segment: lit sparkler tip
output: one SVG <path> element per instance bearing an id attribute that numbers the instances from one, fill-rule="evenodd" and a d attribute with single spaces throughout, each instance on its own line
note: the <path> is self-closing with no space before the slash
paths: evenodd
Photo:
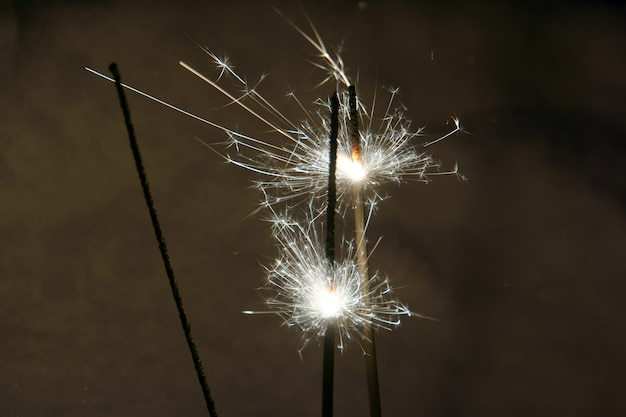
<path id="1" fill-rule="evenodd" d="M 272 221 L 272 232 L 278 242 L 279 256 L 271 266 L 267 267 L 267 282 L 264 289 L 269 295 L 266 299 L 267 313 L 274 313 L 282 317 L 286 325 L 296 327 L 301 330 L 304 344 L 325 334 L 330 325 L 336 326 L 340 339 L 340 346 L 344 345 L 343 340 L 363 336 L 364 325 L 390 330 L 398 324 L 401 316 L 406 316 L 408 309 L 391 298 L 391 290 L 387 279 L 381 279 L 376 275 L 371 278 L 365 291 L 358 270 L 352 242 L 343 242 L 344 256 L 330 268 L 323 244 L 313 219 L 316 215 L 311 207 L 311 212 L 306 213 L 304 222 L 297 222 L 287 215 L 274 213 Z"/>
<path id="2" fill-rule="evenodd" d="M 366 171 L 360 161 L 355 161 L 344 154 L 339 154 L 337 157 L 337 166 L 340 174 L 346 177 L 355 182 L 359 182 L 363 181 L 366 177 Z"/>
<path id="3" fill-rule="evenodd" d="M 318 110 L 310 110 L 299 101 L 292 91 L 289 96 L 305 114 L 304 120 L 298 123 L 291 121 L 258 92 L 258 85 L 249 86 L 242 75 L 237 74 L 227 58 L 222 58 L 205 49 L 214 61 L 218 71 L 217 80 L 211 80 L 183 62 L 179 64 L 203 80 L 230 100 L 230 104 L 236 104 L 284 138 L 284 144 L 275 144 L 219 126 L 230 138 L 230 145 L 238 152 L 227 161 L 261 175 L 262 179 L 255 182 L 265 197 L 260 207 L 268 207 L 288 200 L 297 203 L 312 198 L 321 198 L 326 192 L 329 162 L 327 138 L 331 129 L 326 117 L 330 104 L 324 100 L 317 100 Z M 411 123 L 404 115 L 402 106 L 394 103 L 398 88 L 389 89 L 389 99 L 380 118 L 375 117 L 373 102 L 369 113 L 362 101 L 357 100 L 355 88 L 345 74 L 341 57 L 329 54 L 318 33 L 312 26 L 313 35 L 309 35 L 289 21 L 292 26 L 319 51 L 322 59 L 318 66 L 325 70 L 347 87 L 339 95 L 339 119 L 337 171 L 337 197 L 339 210 L 345 209 L 348 200 L 343 196 L 352 193 L 354 182 L 362 184 L 365 199 L 372 202 L 371 195 L 378 197 L 376 189 L 381 184 L 392 182 L 398 183 L 410 179 L 425 182 L 427 173 L 438 172 L 437 166 L 429 155 L 418 151 L 411 142 L 422 130 L 412 130 Z M 233 79 L 239 90 L 243 85 L 244 93 L 236 92 L 218 83 L 225 78 Z M 423 146 L 431 145 L 455 132 L 450 133 Z M 457 118 L 452 118 L 457 131 L 461 128 Z M 349 155 L 349 161 L 339 155 Z M 363 126 L 362 131 L 357 130 L 359 125 Z"/>
<path id="4" fill-rule="evenodd" d="M 337 318 L 343 311 L 345 301 L 344 297 L 334 287 L 327 285 L 320 285 L 315 289 L 314 302 L 321 316 L 326 319 Z"/>

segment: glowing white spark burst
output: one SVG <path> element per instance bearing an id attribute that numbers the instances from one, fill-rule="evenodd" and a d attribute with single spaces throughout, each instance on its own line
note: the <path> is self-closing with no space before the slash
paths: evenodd
<path id="1" fill-rule="evenodd" d="M 236 154 L 224 156 L 229 162 L 264 175 L 256 184 L 265 196 L 261 206 L 271 206 L 283 201 L 297 199 L 304 200 L 322 196 L 326 191 L 328 170 L 329 104 L 324 100 L 316 100 L 317 110 L 308 110 L 293 93 L 288 94 L 305 115 L 300 123 L 292 122 L 258 92 L 258 84 L 250 85 L 245 78 L 236 72 L 228 59 L 222 58 L 205 49 L 217 68 L 218 74 L 215 82 L 181 61 L 182 66 L 227 97 L 232 103 L 240 106 L 287 140 L 278 145 L 222 128 L 229 136 L 231 148 L 236 149 Z M 410 179 L 426 182 L 429 175 L 454 174 L 460 177 L 457 168 L 447 172 L 439 172 L 439 166 L 430 155 L 417 149 L 412 143 L 422 130 L 413 128 L 400 107 L 394 103 L 398 89 L 389 89 L 389 98 L 381 117 L 377 118 L 375 112 L 376 95 L 372 101 L 372 109 L 368 112 L 362 101 L 358 102 L 359 131 L 361 146 L 361 163 L 352 161 L 348 98 L 348 92 L 339 92 L 340 104 L 337 167 L 337 185 L 339 205 L 348 202 L 342 196 L 351 191 L 354 182 L 362 183 L 368 203 L 373 204 L 381 197 L 377 191 L 378 185 Z M 321 62 L 314 64 L 326 73 L 326 78 L 319 84 L 334 80 L 338 89 L 352 85 L 346 73 L 343 61 L 339 53 L 331 55 L 311 22 L 312 37 L 286 18 L 285 19 L 318 51 Z M 234 81 L 233 93 L 217 83 L 228 75 Z M 431 141 L 423 146 L 433 144 L 452 134 L 461 130 L 460 122 L 454 117 L 455 129 L 441 138 Z"/>
<path id="2" fill-rule="evenodd" d="M 275 313 L 282 317 L 286 325 L 296 327 L 302 331 L 303 348 L 313 339 L 323 336 L 330 324 L 335 323 L 339 334 L 339 347 L 343 348 L 346 339 L 352 339 L 356 336 L 362 337 L 361 330 L 365 324 L 371 324 L 375 327 L 390 330 L 399 324 L 401 316 L 408 316 L 412 314 L 407 308 L 391 298 L 392 291 L 388 280 L 376 274 L 369 279 L 367 292 L 363 289 L 351 243 L 345 242 L 345 256 L 331 268 L 327 260 L 323 244 L 311 218 L 312 213 L 306 216 L 306 220 L 301 222 L 292 220 L 288 215 L 273 215 L 272 222 L 273 236 L 277 239 L 280 255 L 272 265 L 267 267 L 267 284 L 264 288 L 271 294 L 266 300 L 269 312 Z"/>
<path id="3" fill-rule="evenodd" d="M 342 176 L 346 176 L 352 182 L 360 182 L 366 178 L 366 172 L 363 167 L 363 164 L 359 161 L 353 161 L 351 158 L 344 154 L 340 154 L 337 158 L 337 169 Z"/>
<path id="4" fill-rule="evenodd" d="M 313 297 L 317 300 L 317 308 L 323 318 L 336 318 L 342 314 L 346 300 L 345 294 L 339 289 L 334 288 L 332 285 L 320 285 L 315 288 Z"/>
<path id="5" fill-rule="evenodd" d="M 284 145 L 276 145 L 245 135 L 228 133 L 231 146 L 237 150 L 236 156 L 226 155 L 227 161 L 263 175 L 263 179 L 255 182 L 265 197 L 263 205 L 269 206 L 282 201 L 299 197 L 306 199 L 322 196 L 326 191 L 328 171 L 329 104 L 321 99 L 316 102 L 318 109 L 312 112 L 307 110 L 292 96 L 305 113 L 305 118 L 297 125 L 291 122 L 273 107 L 269 107 L 266 102 L 255 89 L 250 89 L 244 84 L 245 95 L 238 98 L 227 92 L 229 98 L 266 123 L 274 130 L 289 140 Z M 361 124 L 367 128 L 359 132 L 361 143 L 361 163 L 351 161 L 351 147 L 347 92 L 340 93 L 340 123 L 338 140 L 337 173 L 338 200 L 344 202 L 342 196 L 350 191 L 355 181 L 363 183 L 368 201 L 374 201 L 379 198 L 376 188 L 382 184 L 410 179 L 427 182 L 429 173 L 442 174 L 432 157 L 414 147 L 412 143 L 422 130 L 412 130 L 410 122 L 399 108 L 393 109 L 393 103 L 397 89 L 391 92 L 385 113 L 377 129 L 373 130 L 373 115 L 360 112 Z M 261 116 L 260 111 L 251 109 L 253 104 L 263 104 L 263 109 L 271 113 L 267 116 Z M 221 71 L 224 62 L 215 60 Z M 284 121 L 284 126 L 270 120 Z M 236 75 L 235 80 L 244 80 L 241 76 Z M 217 86 L 216 82 L 210 81 L 211 85 Z M 220 87 L 221 93 L 226 91 Z"/>

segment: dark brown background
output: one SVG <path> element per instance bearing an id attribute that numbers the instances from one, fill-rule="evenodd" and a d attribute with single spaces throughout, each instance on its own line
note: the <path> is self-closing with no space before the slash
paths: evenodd
<path id="1" fill-rule="evenodd" d="M 420 2 L 370 2 L 364 11 L 353 1 L 302 1 L 302 5 L 331 46 L 345 40 L 344 57 L 367 103 L 375 85 L 398 86 L 409 117 L 433 138 L 447 130 L 447 117 L 457 114 L 471 135 L 457 135 L 430 150 L 449 167 L 457 160 L 469 183 L 442 176 L 429 185 L 407 184 L 385 190 L 393 197 L 382 204 L 369 232 L 384 239 L 372 257 L 372 266 L 390 275 L 401 299 L 417 312 L 443 319 L 443 323 L 408 318 L 397 331 L 379 334 L 379 366 L 385 416 L 615 416 L 626 415 L 624 301 L 626 259 L 625 177 L 626 31 L 624 6 L 610 3 L 568 2 L 518 6 L 497 2 L 435 6 Z M 289 116 L 297 119 L 300 113 L 282 96 L 291 86 L 306 103 L 330 93 L 330 88 L 310 89 L 322 76 L 308 63 L 313 51 L 268 5 L 255 2 L 147 1 L 51 2 L 19 1 L 1 8 L 0 223 L 0 413 L 4 416 L 202 416 L 206 413 L 140 191 L 113 85 L 84 71 L 84 65 L 106 72 L 109 62 L 117 61 L 125 81 L 216 121 L 272 141 L 248 115 L 234 108 L 217 109 L 225 100 L 177 65 L 182 59 L 206 72 L 211 65 L 194 41 L 231 56 L 238 69 L 252 79 L 269 72 L 261 91 Z M 299 336 L 273 316 L 244 316 L 240 310 L 263 308 L 255 289 L 264 281 L 261 265 L 274 257 L 266 223 L 250 216 L 259 197 L 249 186 L 255 175 L 228 165 L 193 139 L 194 135 L 214 143 L 224 139 L 221 133 L 135 95 L 129 97 L 136 130 L 173 263 L 220 416 L 314 416 L 320 413 L 321 349 L 313 344 L 298 358 Z M 353 343 L 336 362 L 336 416 L 367 415 L 366 391 L 361 352 Z M 301 9 L 284 0 L 272 3 L 304 26 Z"/>

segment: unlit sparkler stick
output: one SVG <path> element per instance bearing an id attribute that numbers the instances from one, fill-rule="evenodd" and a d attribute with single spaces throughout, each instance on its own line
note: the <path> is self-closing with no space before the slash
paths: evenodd
<path id="1" fill-rule="evenodd" d="M 218 417 L 215 408 L 202 366 L 201 360 L 192 336 L 191 326 L 188 320 L 167 251 L 165 240 L 161 229 L 145 172 L 130 116 L 129 108 L 124 93 L 120 75 L 116 64 L 114 62 L 108 67 L 113 75 L 129 138 L 132 151 L 144 196 L 149 212 L 172 292 L 179 314 L 180 321 L 190 350 L 197 375 L 204 396 L 208 411 L 211 417 Z"/>
<path id="2" fill-rule="evenodd" d="M 353 187 L 353 206 L 355 225 L 356 253 L 358 269 L 361 280 L 362 294 L 369 294 L 369 278 L 367 245 L 365 233 L 363 189 L 363 183 L 354 180 Z M 363 343 L 367 382 L 371 417 L 381 417 L 381 409 L 377 367 L 374 330 L 370 322 L 366 322 L 363 326 L 364 339 Z M 349 99 L 349 113 L 351 128 L 351 151 L 353 164 L 361 164 L 361 146 L 358 128 L 357 99 L 354 85 L 350 85 L 348 89 Z"/>

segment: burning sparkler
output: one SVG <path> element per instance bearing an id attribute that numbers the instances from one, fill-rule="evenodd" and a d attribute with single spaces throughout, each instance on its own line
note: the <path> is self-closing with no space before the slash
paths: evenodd
<path id="1" fill-rule="evenodd" d="M 376 328 L 390 330 L 399 324 L 401 317 L 413 315 L 409 309 L 392 298 L 392 290 L 388 279 L 375 274 L 368 280 L 366 292 L 359 274 L 353 242 L 343 241 L 344 256 L 330 268 L 325 251 L 324 242 L 318 231 L 318 223 L 312 220 L 313 208 L 305 214 L 305 221 L 296 221 L 291 215 L 273 213 L 270 220 L 272 224 L 272 233 L 278 244 L 279 255 L 272 265 L 266 267 L 267 279 L 264 289 L 270 294 L 266 300 L 268 312 L 278 314 L 287 326 L 292 326 L 301 330 L 303 343 L 301 350 L 313 340 L 323 336 L 329 325 L 335 324 L 339 337 L 338 347 L 342 350 L 347 340 L 356 339 L 359 344 L 363 336 L 362 329 L 365 324 L 370 324 Z M 258 312 L 245 311 L 250 315 Z"/>
<path id="2" fill-rule="evenodd" d="M 229 59 L 219 57 L 207 48 L 203 48 L 214 63 L 218 73 L 215 82 L 183 62 L 182 66 L 228 98 L 232 104 L 237 104 L 287 140 L 280 146 L 225 129 L 229 137 L 229 145 L 236 150 L 235 156 L 228 154 L 224 157 L 232 163 L 263 175 L 265 178 L 256 181 L 256 186 L 263 192 L 262 206 L 270 206 L 289 200 L 305 201 L 312 197 L 321 197 L 326 190 L 328 171 L 328 139 L 330 127 L 326 116 L 329 111 L 329 103 L 323 100 L 316 100 L 317 110 L 310 111 L 293 93 L 289 94 L 305 117 L 298 123 L 291 121 L 260 94 L 258 84 L 252 85 L 241 75 L 236 72 Z M 309 20 L 312 36 L 307 33 L 280 12 L 275 10 L 307 40 L 319 54 L 320 61 L 314 64 L 327 75 L 320 85 L 330 81 L 336 82 L 339 93 L 339 128 L 337 162 L 337 194 L 339 203 L 348 201 L 341 196 L 350 193 L 355 182 L 360 183 L 365 194 L 365 201 L 373 205 L 381 198 L 377 190 L 381 184 L 412 179 L 427 182 L 430 175 L 454 174 L 462 178 L 456 165 L 451 171 L 441 172 L 439 164 L 428 154 L 415 147 L 413 143 L 422 132 L 422 128 L 414 129 L 400 106 L 396 104 L 397 88 L 388 89 L 389 97 L 382 116 L 378 118 L 375 111 L 376 97 L 375 94 L 369 112 L 361 100 L 358 104 L 359 125 L 365 127 L 359 132 L 360 148 L 360 160 L 353 160 L 347 87 L 354 84 L 346 73 L 344 63 L 339 53 L 331 54 L 313 24 Z M 461 130 L 459 118 L 453 117 L 454 129 L 446 135 L 422 145 L 429 146 Z M 231 78 L 234 83 L 230 90 L 219 83 L 226 78 Z"/>
<path id="3" fill-rule="evenodd" d="M 182 66 L 203 80 L 288 140 L 283 145 L 276 145 L 248 136 L 227 131 L 230 146 L 236 150 L 235 156 L 228 154 L 224 157 L 231 163 L 263 175 L 264 179 L 256 180 L 256 187 L 262 191 L 264 198 L 261 205 L 265 207 L 286 201 L 305 201 L 312 197 L 321 197 L 326 191 L 328 172 L 328 142 L 323 139 L 329 137 L 330 129 L 326 116 L 330 111 L 328 103 L 322 100 L 316 100 L 317 110 L 308 110 L 293 93 L 289 95 L 304 113 L 304 119 L 297 124 L 291 121 L 265 99 L 258 91 L 258 87 L 250 87 L 244 77 L 236 73 L 233 67 L 225 60 L 206 50 L 219 71 L 218 80 L 213 81 L 181 61 Z M 398 89 L 389 89 L 389 98 L 382 117 L 376 127 L 375 97 L 369 114 L 361 102 L 358 115 L 360 124 L 366 128 L 359 133 L 361 145 L 360 161 L 353 160 L 349 120 L 348 94 L 345 90 L 339 94 L 339 128 L 337 162 L 337 194 L 340 205 L 347 200 L 343 196 L 350 193 L 355 182 L 362 184 L 366 201 L 372 204 L 382 198 L 377 190 L 381 184 L 412 179 L 427 183 L 429 175 L 454 174 L 459 175 L 456 165 L 452 171 L 441 172 L 438 165 L 431 156 L 412 145 L 423 129 L 413 129 L 401 108 L 394 105 Z M 226 74 L 230 74 L 235 83 L 234 88 L 243 90 L 244 94 L 237 96 L 217 83 Z M 328 71 L 343 70 L 343 64 L 326 53 L 321 56 L 327 61 Z M 349 82 L 347 75 L 341 71 L 335 77 L 343 82 Z M 447 136 L 461 129 L 458 119 L 454 119 L 455 127 Z"/>

